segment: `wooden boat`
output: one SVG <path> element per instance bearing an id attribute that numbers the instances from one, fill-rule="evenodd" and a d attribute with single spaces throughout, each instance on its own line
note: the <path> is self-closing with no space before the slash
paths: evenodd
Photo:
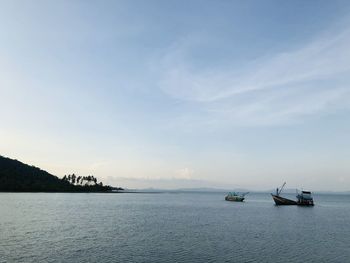
<path id="1" fill-rule="evenodd" d="M 249 193 L 241 193 L 241 194 L 234 192 L 230 192 L 225 198 L 226 201 L 230 201 L 243 202 L 245 198 L 245 195 Z"/>
<path id="2" fill-rule="evenodd" d="M 286 183 L 284 183 L 280 189 L 278 187 L 276 190 L 276 194 L 272 194 L 271 192 L 271 195 L 276 205 L 289 205 L 308 206 L 312 206 L 314 205 L 312 195 L 311 197 L 311 192 L 307 191 L 301 191 L 301 193 L 300 194 L 297 190 L 297 199 L 296 201 L 285 198 L 280 196 L 281 193 Z"/>

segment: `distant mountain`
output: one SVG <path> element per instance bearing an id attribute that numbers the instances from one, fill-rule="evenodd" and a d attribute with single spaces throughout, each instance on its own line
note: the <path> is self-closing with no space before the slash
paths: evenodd
<path id="1" fill-rule="evenodd" d="M 200 187 L 198 188 L 181 188 L 177 189 L 177 191 L 192 192 L 219 192 L 217 193 L 226 192 L 249 192 L 249 190 L 241 188 L 236 188 L 228 189 L 218 188 L 204 187 Z"/>
<path id="2" fill-rule="evenodd" d="M 103 192 L 111 190 L 109 186 L 103 186 L 102 184 L 86 185 L 76 185 L 66 180 L 61 179 L 37 167 L 28 165 L 16 160 L 0 156 L 0 192 Z"/>
<path id="3" fill-rule="evenodd" d="M 199 192 L 218 193 L 237 192 L 249 192 L 249 190 L 241 188 L 224 189 L 220 188 L 203 187 L 200 187 L 196 188 L 179 188 L 173 189 L 155 188 L 151 188 L 131 189 L 125 189 L 125 191 L 134 192 L 139 192 L 148 193 L 146 192 L 155 193 L 165 193 L 169 192 L 170 193 L 174 192 L 178 193 L 182 192 L 184 193 L 189 192 Z"/>
<path id="4" fill-rule="evenodd" d="M 295 194 L 297 189 L 293 188 L 284 188 L 282 191 L 282 193 L 289 194 Z M 272 189 L 264 191 L 265 192 L 272 193 L 276 193 L 276 188 L 274 189 Z"/>

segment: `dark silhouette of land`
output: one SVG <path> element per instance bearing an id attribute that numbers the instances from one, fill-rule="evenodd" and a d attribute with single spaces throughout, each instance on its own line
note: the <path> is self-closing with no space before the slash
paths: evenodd
<path id="1" fill-rule="evenodd" d="M 37 167 L 28 165 L 16 160 L 0 156 L 0 192 L 109 192 L 115 189 L 122 189 L 120 188 L 113 188 L 107 185 L 105 186 L 102 182 L 98 182 L 97 178 L 91 175 L 87 176 L 77 176 L 74 174 L 65 176 L 61 179 Z"/>

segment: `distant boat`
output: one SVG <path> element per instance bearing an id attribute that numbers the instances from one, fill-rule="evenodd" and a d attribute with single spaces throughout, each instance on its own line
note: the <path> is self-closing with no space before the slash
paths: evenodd
<path id="1" fill-rule="evenodd" d="M 233 201 L 240 202 L 244 201 L 245 197 L 248 193 L 249 192 L 245 193 L 230 192 L 225 198 L 226 201 Z"/>
<path id="2" fill-rule="evenodd" d="M 291 205 L 308 206 L 312 206 L 314 205 L 313 200 L 311 193 L 312 192 L 306 191 L 301 191 L 301 193 L 297 193 L 297 199 L 296 201 L 280 196 L 281 193 L 286 183 L 284 183 L 280 189 L 278 187 L 276 190 L 276 194 L 273 194 L 271 193 L 273 199 L 276 205 Z"/>

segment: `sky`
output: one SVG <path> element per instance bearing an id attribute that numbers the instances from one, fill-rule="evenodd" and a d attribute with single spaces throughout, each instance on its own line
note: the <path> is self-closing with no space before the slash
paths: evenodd
<path id="1" fill-rule="evenodd" d="M 92 174 L 108 184 L 130 188 L 185 188 L 210 187 L 230 189 L 241 188 L 256 190 L 273 189 L 286 181 L 289 188 L 341 191 L 350 189 L 350 1 L 225 1 L 182 1 L 136 1 L 31 1 L 1 0 L 0 5 L 0 154 L 37 166 L 59 177 L 71 173 L 82 175 Z"/>

